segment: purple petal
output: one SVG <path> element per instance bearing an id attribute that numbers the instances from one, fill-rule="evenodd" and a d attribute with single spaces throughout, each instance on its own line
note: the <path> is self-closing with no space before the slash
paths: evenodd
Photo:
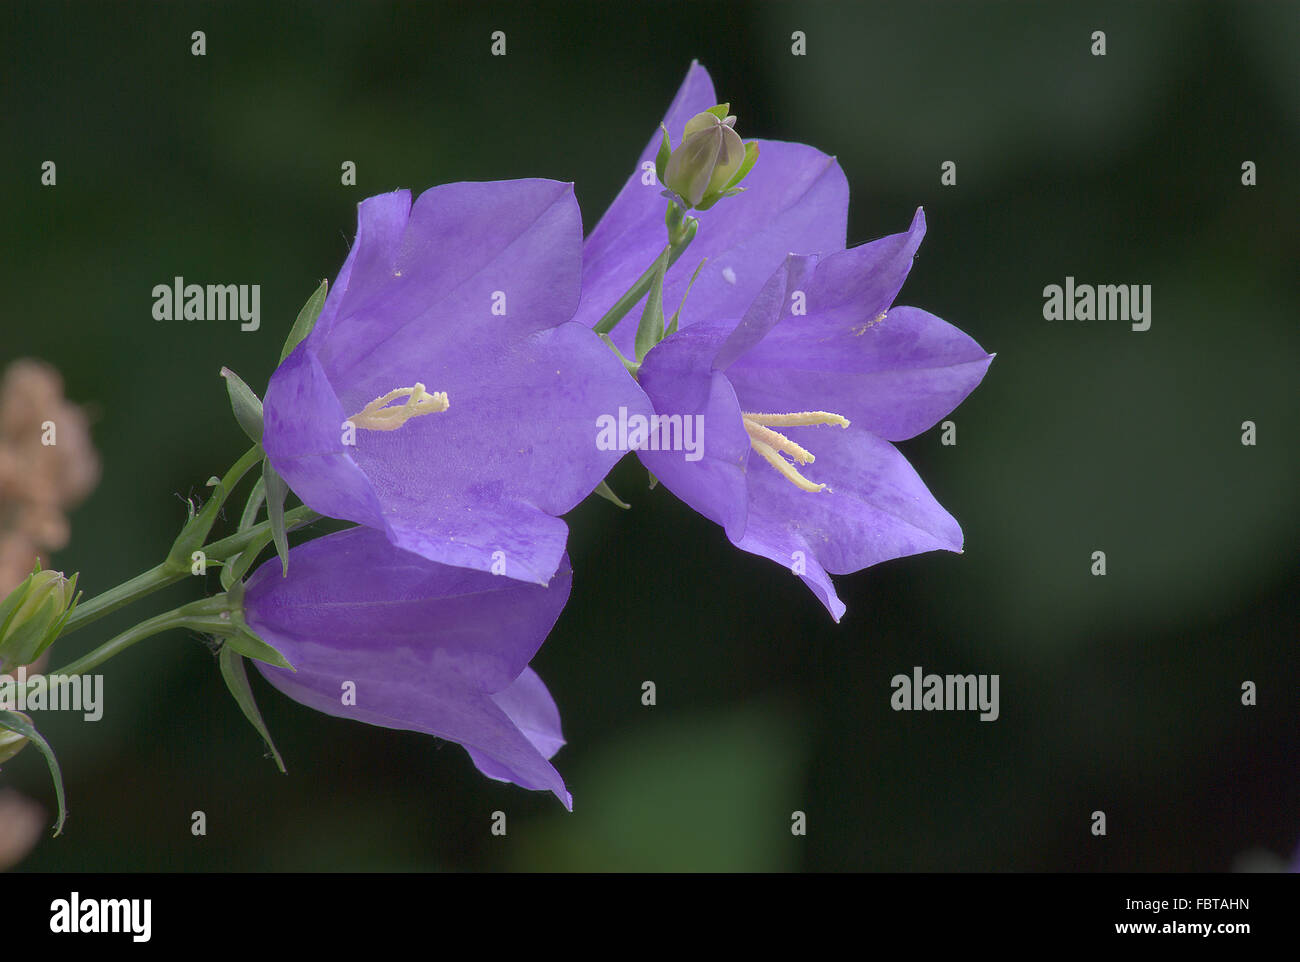
<path id="1" fill-rule="evenodd" d="M 744 468 L 751 449 L 734 390 L 724 374 L 712 369 L 712 360 L 728 334 L 729 324 L 700 324 L 667 338 L 647 354 L 640 370 L 640 382 L 659 416 L 702 417 L 703 439 L 702 456 L 688 461 L 688 451 L 638 451 L 638 458 L 667 488 L 701 514 L 722 525 L 731 537 L 739 537 L 745 529 L 748 500 Z"/>
<path id="2" fill-rule="evenodd" d="M 822 426 L 781 429 L 788 437 L 812 451 L 817 460 L 800 471 L 812 481 L 830 484 L 830 488 L 815 494 L 798 489 L 761 458 L 750 458 L 748 476 L 750 496 L 749 519 L 743 538 L 735 542 L 738 547 L 768 557 L 789 568 L 795 562 L 794 551 L 802 551 L 809 571 L 805 579 L 837 620 L 844 610 L 823 574 L 846 574 L 886 560 L 932 550 L 961 551 L 962 537 L 959 525 L 936 501 L 912 467 L 891 444 L 863 429 Z"/>
<path id="3" fill-rule="evenodd" d="M 411 206 L 410 190 L 400 190 L 364 199 L 358 205 L 358 231 L 347 258 L 329 293 L 311 333 L 323 336 L 331 330 L 337 317 L 354 314 L 386 273 L 409 217 Z M 356 275 L 355 288 L 352 283 L 354 271 Z"/>
<path id="4" fill-rule="evenodd" d="M 570 805 L 562 779 L 547 760 L 547 740 L 521 730 L 512 717 L 544 733 L 559 730 L 540 709 L 524 711 L 529 681 L 516 694 L 497 697 L 512 688 L 556 621 L 571 588 L 567 559 L 549 589 L 466 569 L 437 564 L 391 546 L 380 532 L 356 527 L 293 548 L 288 578 L 281 578 L 275 558 L 260 567 L 247 584 L 245 615 L 250 627 L 294 664 L 297 672 L 257 664 L 269 681 L 293 699 L 329 714 L 391 728 L 419 731 L 458 742 L 492 763 L 496 774 L 529 788 L 548 789 Z M 356 704 L 344 704 L 343 693 L 354 687 Z"/>
<path id="5" fill-rule="evenodd" d="M 371 485 L 343 443 L 342 423 L 347 417 L 315 355 L 300 343 L 279 367 L 270 381 L 264 402 L 264 448 L 273 466 L 304 502 L 322 514 L 385 529 L 383 510 Z"/>
<path id="6" fill-rule="evenodd" d="M 769 279 L 747 310 L 743 318 L 726 340 L 713 360 L 714 367 L 724 370 L 765 338 L 781 319 L 791 311 L 795 294 L 805 288 L 812 277 L 818 260 L 817 255 L 801 255 L 791 254 Z"/>
<path id="7" fill-rule="evenodd" d="M 492 695 L 492 699 L 533 745 L 542 756 L 551 759 L 565 743 L 558 709 L 546 685 L 532 668 L 525 668 L 512 685 Z M 470 749 L 471 758 L 483 774 L 498 780 L 513 781 L 512 775 L 492 758 Z"/>
<path id="8" fill-rule="evenodd" d="M 863 428 L 889 440 L 905 440 L 927 429 L 958 406 L 982 380 L 992 357 L 970 337 L 941 319 L 917 308 L 895 306 L 877 324 L 864 313 L 849 315 L 838 314 L 833 322 L 809 315 L 814 324 L 805 326 L 801 317 L 787 320 L 727 370 L 744 410 L 781 411 L 823 410 L 841 414 Z"/>

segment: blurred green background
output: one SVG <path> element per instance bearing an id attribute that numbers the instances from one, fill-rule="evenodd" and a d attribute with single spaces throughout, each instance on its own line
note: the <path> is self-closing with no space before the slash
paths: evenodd
<path id="1" fill-rule="evenodd" d="M 1295 3 L 915 3 L 873 4 L 104 4 L 8 3 L 0 13 L 3 361 L 35 355 L 62 369 L 69 397 L 92 408 L 104 481 L 73 519 L 73 544 L 54 560 L 94 594 L 159 561 L 183 517 L 183 500 L 244 450 L 216 371 L 228 364 L 260 392 L 299 305 L 343 263 L 362 197 L 396 188 L 536 175 L 573 182 L 589 229 L 620 187 L 694 57 L 707 66 L 745 136 L 804 141 L 838 156 L 851 184 L 850 243 L 900 231 L 924 204 L 930 230 L 901 299 L 949 319 L 998 355 L 984 383 L 956 413 L 958 445 L 942 447 L 937 428 L 900 446 L 966 531 L 966 553 L 920 555 L 837 579 L 849 613 L 837 627 L 807 590 L 772 563 L 744 554 L 626 460 L 612 478 L 631 512 L 592 498 L 572 513 L 573 598 L 535 664 L 559 702 L 569 743 L 556 758 L 576 806 L 481 778 L 459 746 L 324 717 L 252 681 L 289 773 L 279 775 L 226 692 L 208 649 L 179 633 L 150 640 L 106 666 L 106 715 L 94 725 L 57 713 L 38 718 L 64 763 L 71 809 L 65 837 L 43 839 L 21 868 L 36 870 L 660 870 L 1226 870 L 1248 849 L 1290 854 L 1300 837 L 1297 635 L 1297 133 L 1300 129 Z M 892 712 L 890 678 L 912 669 L 1001 674 L 1001 719 L 983 724 L 971 713 Z M 230 322 L 154 322 L 150 289 L 178 274 L 201 283 L 261 283 L 263 329 L 249 335 Z M 1042 288 L 1069 275 L 1083 282 L 1152 284 L 1153 326 L 1043 321 Z M 30 750 L 6 765 L 1 782 L 53 805 L 43 762 Z M 132 622 L 121 614 L 60 644 L 59 664 Z M 194 581 L 157 598 L 158 607 L 202 594 Z M 489 56 L 491 31 L 507 32 L 508 56 Z M 1239 704 L 1245 679 L 1260 686 L 1257 708 Z M 1090 576 L 1090 554 L 1107 551 L 1108 576 Z M 507 837 L 488 833 L 496 809 L 509 813 Z M 58 187 L 38 182 L 45 159 L 57 161 Z M 339 185 L 342 161 L 357 163 L 358 186 Z M 190 836 L 193 810 L 207 812 L 208 836 Z M 206 31 L 207 56 L 190 56 L 191 31 Z M 957 162 L 958 186 L 939 185 L 943 161 Z M 1092 811 L 1106 811 L 1108 836 L 1090 835 Z M 790 835 L 792 811 L 806 812 L 808 836 Z M 1258 424 L 1258 446 L 1239 443 L 1245 419 Z M 806 32 L 807 56 L 791 56 L 791 31 Z M 1258 165 L 1258 187 L 1240 184 L 1244 160 Z M 1095 29 L 1107 32 L 1107 56 L 1089 54 Z M 640 704 L 645 679 L 657 683 L 658 705 Z"/>

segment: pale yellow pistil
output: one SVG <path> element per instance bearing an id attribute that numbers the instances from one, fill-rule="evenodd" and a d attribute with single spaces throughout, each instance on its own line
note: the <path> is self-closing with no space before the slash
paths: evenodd
<path id="1" fill-rule="evenodd" d="M 846 429 L 850 423 L 848 419 L 830 412 L 816 411 L 782 414 L 742 412 L 742 417 L 752 448 L 788 480 L 802 490 L 817 494 L 828 486 L 808 481 L 783 455 L 787 454 L 800 465 L 814 463 L 815 455 L 772 428 L 836 424 Z"/>
<path id="2" fill-rule="evenodd" d="M 360 429 L 383 431 L 396 430 L 414 417 L 446 411 L 450 406 L 447 392 L 428 393 L 422 383 L 417 382 L 413 387 L 395 389 L 367 404 L 361 412 L 347 419 Z M 387 406 L 392 402 L 404 397 L 405 403 Z"/>

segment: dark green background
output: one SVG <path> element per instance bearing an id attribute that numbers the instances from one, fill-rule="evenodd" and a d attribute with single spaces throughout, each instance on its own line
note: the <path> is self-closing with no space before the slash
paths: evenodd
<path id="1" fill-rule="evenodd" d="M 183 517 L 183 500 L 244 450 L 216 372 L 227 364 L 261 391 L 298 306 L 344 260 L 362 197 L 400 187 L 537 176 L 573 181 L 589 228 L 619 188 L 694 57 L 709 68 L 743 135 L 802 141 L 837 155 L 851 183 L 850 243 L 901 230 L 924 204 L 930 230 L 901 299 L 948 318 L 998 355 L 984 383 L 957 412 L 958 446 L 940 446 L 938 428 L 900 446 L 966 531 L 966 553 L 909 557 L 837 580 L 849 614 L 837 627 L 805 588 L 772 563 L 741 553 L 627 460 L 612 479 L 632 512 L 591 498 L 570 516 L 576 588 L 536 665 L 559 701 L 569 743 L 555 759 L 576 799 L 570 816 L 551 797 L 484 780 L 458 746 L 320 716 L 253 680 L 289 773 L 279 776 L 228 696 L 208 650 L 180 633 L 152 639 L 106 666 L 105 718 L 38 717 L 65 765 L 71 812 L 65 837 L 42 840 L 25 869 L 515 869 L 1224 870 L 1253 848 L 1288 855 L 1300 839 L 1296 642 L 1297 119 L 1295 4 L 884 4 L 635 5 L 6 4 L 0 13 L 3 360 L 37 355 L 62 369 L 70 397 L 93 408 L 105 479 L 73 521 L 74 543 L 55 560 L 93 594 L 159 561 Z M 929 671 L 1001 674 L 1001 718 L 890 711 L 890 677 L 917 664 Z M 150 289 L 178 274 L 199 283 L 261 283 L 263 329 L 244 335 L 233 322 L 154 322 Z M 1152 284 L 1153 326 L 1043 321 L 1042 288 L 1070 274 L 1082 282 Z M 5 767 L 3 782 L 53 804 L 41 758 L 29 750 Z M 131 622 L 122 614 L 56 646 L 60 664 Z M 191 582 L 141 606 L 178 603 L 205 590 Z M 493 29 L 507 31 L 508 56 L 488 55 Z M 488 834 L 495 809 L 509 813 L 508 837 Z M 342 161 L 357 162 L 358 187 L 339 186 Z M 1109 575 L 1090 576 L 1090 553 L 1107 551 Z M 207 812 L 209 835 L 190 836 L 191 811 Z M 958 186 L 940 187 L 942 161 L 958 163 Z M 808 837 L 790 835 L 791 811 L 807 812 Z M 39 186 L 45 159 L 58 163 L 58 187 Z M 1239 704 L 1245 679 L 1260 686 L 1257 708 Z M 1106 30 L 1108 55 L 1090 56 L 1092 30 Z M 1258 446 L 1239 444 L 1244 419 L 1258 423 Z M 1241 186 L 1242 161 L 1258 164 L 1258 187 Z M 639 704 L 644 679 L 657 682 L 658 706 Z M 807 32 L 807 57 L 790 56 L 794 29 Z M 1090 835 L 1092 811 L 1106 811 L 1108 836 Z M 190 56 L 190 32 L 202 29 L 208 55 Z"/>

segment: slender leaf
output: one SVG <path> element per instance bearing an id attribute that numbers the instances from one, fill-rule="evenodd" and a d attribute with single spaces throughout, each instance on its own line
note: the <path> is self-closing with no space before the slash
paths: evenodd
<path id="1" fill-rule="evenodd" d="M 54 827 L 54 836 L 61 834 L 66 817 L 66 809 L 64 787 L 60 768 L 53 749 L 28 719 L 16 712 L 0 710 L 0 726 L 25 736 L 45 758 L 50 771 L 55 791 L 58 809 L 58 817 Z"/>

